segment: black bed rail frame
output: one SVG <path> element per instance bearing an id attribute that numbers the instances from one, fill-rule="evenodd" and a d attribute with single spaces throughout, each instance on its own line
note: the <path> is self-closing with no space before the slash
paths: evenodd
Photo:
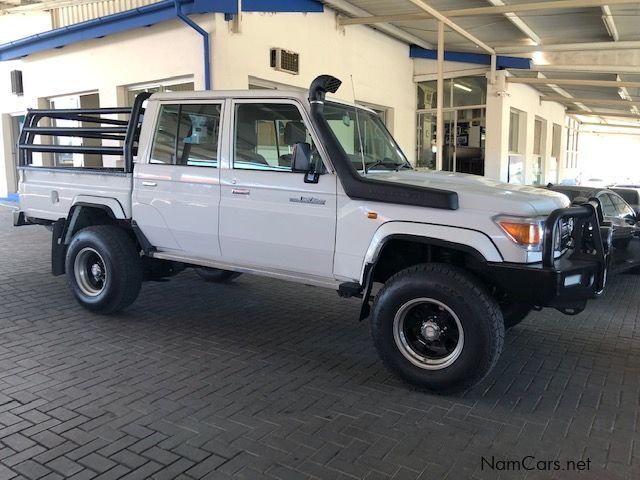
<path id="1" fill-rule="evenodd" d="M 137 155 L 138 143 L 144 110 L 143 103 L 150 97 L 151 93 L 144 92 L 136 96 L 133 107 L 70 109 L 29 109 L 25 117 L 25 121 L 19 137 L 18 146 L 18 157 L 20 166 L 31 166 L 34 152 L 51 153 L 70 153 L 124 156 L 124 172 L 131 173 L 133 168 L 133 159 Z M 105 140 L 122 142 L 121 146 L 115 145 L 108 146 L 62 145 L 56 144 L 56 139 L 60 137 L 68 137 Z M 55 120 L 69 120 L 81 122 L 84 126 L 76 127 L 55 127 Z M 37 136 L 51 136 L 53 144 L 35 143 Z M 128 120 L 113 118 L 105 118 L 104 115 L 129 115 Z M 39 122 L 44 119 L 50 119 L 52 126 L 38 126 Z"/>

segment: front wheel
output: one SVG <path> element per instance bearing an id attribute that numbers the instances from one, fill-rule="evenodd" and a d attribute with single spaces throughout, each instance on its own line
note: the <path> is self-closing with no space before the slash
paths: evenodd
<path id="1" fill-rule="evenodd" d="M 444 264 L 424 264 L 407 268 L 390 278 L 375 299 L 371 323 L 374 342 L 379 354 L 388 368 L 412 385 L 439 393 L 451 393 L 471 388 L 483 379 L 496 364 L 502 349 L 504 337 L 504 323 L 499 307 L 477 280 L 463 270 Z"/>
<path id="2" fill-rule="evenodd" d="M 143 271 L 139 253 L 134 242 L 124 230 L 113 226 L 104 225 L 84 228 L 76 233 L 67 249 L 66 262 L 66 269 L 69 285 L 74 295 L 80 304 L 89 310 L 105 313 L 113 313 L 123 309 L 135 301 L 139 293 L 143 277 Z"/>

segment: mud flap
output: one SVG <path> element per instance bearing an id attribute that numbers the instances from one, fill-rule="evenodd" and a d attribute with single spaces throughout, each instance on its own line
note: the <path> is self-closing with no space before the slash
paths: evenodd
<path id="1" fill-rule="evenodd" d="M 364 290 L 363 292 L 361 309 L 359 319 L 361 321 L 369 317 L 371 310 L 370 302 L 371 300 L 371 293 L 373 281 L 373 276 L 374 264 L 369 264 L 365 267 L 364 282 Z"/>
<path id="2" fill-rule="evenodd" d="M 57 276 L 65 274 L 65 261 L 67 246 L 64 242 L 64 238 L 66 223 L 66 219 L 60 219 L 53 224 L 52 229 L 51 259 L 52 275 Z"/>

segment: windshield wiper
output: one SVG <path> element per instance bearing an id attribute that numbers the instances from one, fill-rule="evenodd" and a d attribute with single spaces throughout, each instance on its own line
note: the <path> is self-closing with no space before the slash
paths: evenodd
<path id="1" fill-rule="evenodd" d="M 384 163 L 386 163 L 382 160 L 378 160 L 370 164 L 369 165 L 365 164 L 364 168 L 364 172 L 366 175 L 369 171 L 371 169 Z"/>
<path id="2" fill-rule="evenodd" d="M 364 172 L 365 174 L 369 172 L 369 170 L 377 166 L 383 165 L 387 166 L 388 165 L 393 165 L 392 169 L 396 171 L 398 171 L 400 167 L 405 166 L 407 165 L 405 164 L 397 164 L 392 160 L 388 158 L 386 158 L 382 160 L 378 160 L 369 164 L 365 166 Z"/>

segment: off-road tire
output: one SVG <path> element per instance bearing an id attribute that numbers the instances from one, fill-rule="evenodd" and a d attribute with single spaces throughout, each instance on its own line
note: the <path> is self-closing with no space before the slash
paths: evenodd
<path id="1" fill-rule="evenodd" d="M 105 225 L 83 228 L 75 234 L 68 247 L 66 255 L 66 269 L 68 282 L 74 296 L 81 305 L 89 310 L 106 314 L 118 312 L 132 304 L 139 294 L 143 278 L 143 270 L 139 252 L 132 238 L 122 229 L 115 226 Z M 98 254 L 106 272 L 103 286 L 99 292 L 92 295 L 87 294 L 82 281 L 76 271 L 76 266 L 80 270 L 77 259 L 79 255 L 86 255 L 86 252 L 94 252 Z"/>
<path id="2" fill-rule="evenodd" d="M 208 282 L 217 283 L 227 283 L 233 280 L 241 275 L 241 273 L 237 272 L 213 268 L 203 267 L 195 268 L 196 273 L 203 279 Z"/>
<path id="3" fill-rule="evenodd" d="M 405 269 L 390 278 L 376 296 L 372 309 L 371 328 L 375 346 L 382 360 L 390 370 L 407 382 L 419 388 L 442 394 L 458 392 L 471 388 L 487 376 L 497 362 L 503 347 L 504 337 L 504 321 L 499 307 L 477 278 L 459 268 L 445 264 L 432 263 L 413 266 Z M 394 337 L 394 320 L 404 306 L 416 299 L 434 299 L 451 309 L 459 320 L 464 331 L 464 341 L 461 352 L 452 364 L 439 369 L 426 369 L 417 366 L 406 358 Z"/>

